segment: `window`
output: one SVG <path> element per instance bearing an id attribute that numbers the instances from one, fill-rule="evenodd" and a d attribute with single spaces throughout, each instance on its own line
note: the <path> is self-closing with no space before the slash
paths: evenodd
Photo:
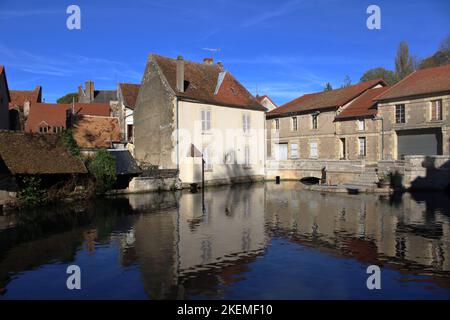
<path id="1" fill-rule="evenodd" d="M 246 133 L 248 134 L 250 130 L 250 114 L 246 113 L 244 113 L 243 116 L 243 129 L 244 133 Z"/>
<path id="2" fill-rule="evenodd" d="M 278 131 L 280 126 L 279 123 L 279 119 L 275 119 L 274 121 L 275 129 L 276 130 Z"/>
<path id="3" fill-rule="evenodd" d="M 364 119 L 361 119 L 357 121 L 358 125 L 358 131 L 365 131 L 365 123 Z"/>
<path id="4" fill-rule="evenodd" d="M 244 165 L 245 167 L 249 167 L 251 166 L 250 159 L 250 146 L 248 145 L 246 145 L 244 151 Z"/>
<path id="5" fill-rule="evenodd" d="M 298 131 L 298 118 L 296 117 L 292 117 L 292 130 L 294 131 Z"/>
<path id="6" fill-rule="evenodd" d="M 202 132 L 209 132 L 211 129 L 211 112 L 208 110 L 203 110 L 201 111 L 202 127 Z"/>
<path id="7" fill-rule="evenodd" d="M 435 100 L 431 102 L 431 120 L 442 120 L 442 100 Z"/>
<path id="8" fill-rule="evenodd" d="M 203 159 L 205 162 L 205 170 L 210 171 L 212 171 L 212 157 L 211 148 L 209 147 L 204 147 L 202 152 L 203 154 Z"/>
<path id="9" fill-rule="evenodd" d="M 317 129 L 318 127 L 318 115 L 312 115 L 312 129 Z"/>
<path id="10" fill-rule="evenodd" d="M 291 158 L 298 158 L 298 144 L 294 143 L 292 144 L 291 145 Z"/>
<path id="11" fill-rule="evenodd" d="M 310 157 L 313 158 L 317 158 L 318 156 L 318 146 L 317 142 L 310 142 Z"/>
<path id="12" fill-rule="evenodd" d="M 127 136 L 128 142 L 132 142 L 133 140 L 133 135 L 134 129 L 132 124 L 127 124 Z"/>
<path id="13" fill-rule="evenodd" d="M 363 138 L 359 138 L 359 156 L 366 156 L 366 138 L 362 137 Z"/>
<path id="14" fill-rule="evenodd" d="M 405 105 L 403 104 L 399 104 L 401 105 L 396 105 L 396 109 L 395 115 L 396 123 L 405 123 Z"/>
<path id="15" fill-rule="evenodd" d="M 42 133 L 48 133 L 50 131 L 50 127 L 46 126 L 43 126 L 39 127 L 39 132 Z"/>

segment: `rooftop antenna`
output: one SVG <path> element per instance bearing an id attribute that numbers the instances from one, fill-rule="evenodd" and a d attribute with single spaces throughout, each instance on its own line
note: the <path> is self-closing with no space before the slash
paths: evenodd
<path id="1" fill-rule="evenodd" d="M 215 53 L 217 53 L 221 51 L 221 49 L 219 48 L 203 48 L 201 49 L 207 51 L 211 52 L 212 58 L 214 59 L 215 57 Z"/>

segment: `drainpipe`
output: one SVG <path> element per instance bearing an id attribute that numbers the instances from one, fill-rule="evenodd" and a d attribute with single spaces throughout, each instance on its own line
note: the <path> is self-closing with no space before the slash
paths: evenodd
<path id="1" fill-rule="evenodd" d="M 373 118 L 373 120 L 378 121 L 376 120 L 381 121 L 382 129 L 382 147 L 381 145 L 382 152 L 382 160 L 384 160 L 384 118 L 380 116 L 378 117 Z"/>
<path id="2" fill-rule="evenodd" d="M 177 97 L 176 99 L 176 121 L 177 139 L 177 151 L 176 149 L 177 156 L 177 173 L 179 177 L 179 101 Z"/>

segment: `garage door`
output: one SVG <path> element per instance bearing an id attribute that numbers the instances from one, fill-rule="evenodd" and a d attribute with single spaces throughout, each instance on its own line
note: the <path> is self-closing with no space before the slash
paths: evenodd
<path id="1" fill-rule="evenodd" d="M 398 142 L 398 157 L 400 158 L 405 155 L 442 155 L 442 133 L 440 129 L 419 129 L 415 130 L 406 130 L 397 132 Z"/>

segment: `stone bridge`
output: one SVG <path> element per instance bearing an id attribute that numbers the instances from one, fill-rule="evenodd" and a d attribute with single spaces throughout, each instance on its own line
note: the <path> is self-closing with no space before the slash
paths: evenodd
<path id="1" fill-rule="evenodd" d="M 322 179 L 322 170 L 326 167 L 326 179 L 328 184 L 340 184 L 347 183 L 359 177 L 360 174 L 364 171 L 365 165 L 365 161 L 339 160 L 287 160 L 285 161 L 271 160 L 266 161 L 266 180 L 275 180 L 278 175 L 283 180 L 300 180 L 310 178 Z"/>

